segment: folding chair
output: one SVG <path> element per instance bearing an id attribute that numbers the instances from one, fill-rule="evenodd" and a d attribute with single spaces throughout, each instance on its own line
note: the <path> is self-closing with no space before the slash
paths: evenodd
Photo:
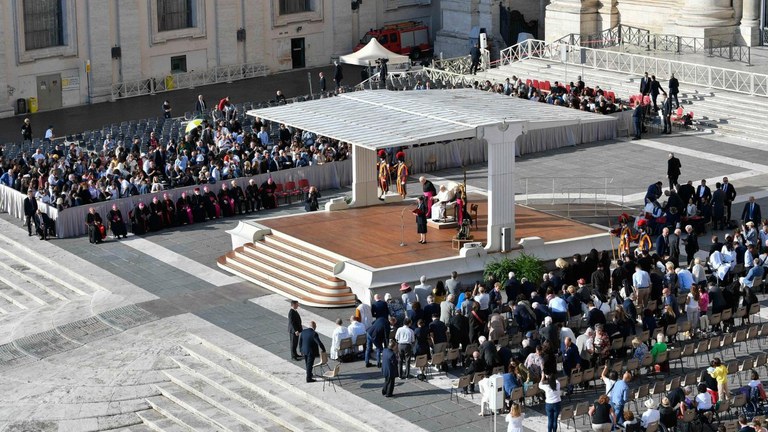
<path id="1" fill-rule="evenodd" d="M 326 381 L 333 386 L 335 393 L 336 391 L 335 384 L 333 380 L 335 379 L 338 381 L 338 385 L 341 386 L 340 375 L 340 363 L 337 363 L 332 370 L 327 371 L 321 376 L 323 380 L 323 390 L 324 392 Z"/>
<path id="2" fill-rule="evenodd" d="M 575 424 L 574 413 L 574 406 L 568 406 L 561 409 L 559 421 L 561 424 L 565 422 L 567 430 L 569 427 L 569 423 L 573 420 L 574 426 L 574 430 L 576 430 Z"/>
<path id="3" fill-rule="evenodd" d="M 453 380 L 451 384 L 450 391 L 450 396 L 449 400 L 452 400 L 454 392 L 456 393 L 457 403 L 459 402 L 459 396 L 458 394 L 460 390 L 468 387 L 471 381 L 472 376 L 468 375 L 464 375 L 457 380 Z"/>

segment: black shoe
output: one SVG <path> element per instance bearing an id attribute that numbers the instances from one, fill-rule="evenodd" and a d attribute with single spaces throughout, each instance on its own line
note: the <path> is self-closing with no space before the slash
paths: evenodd
<path id="1" fill-rule="evenodd" d="M 305 382 L 310 383 L 312 383 L 318 381 L 313 378 L 311 379 L 309 379 Z"/>
<path id="2" fill-rule="evenodd" d="M 374 366 L 368 363 L 366 363 L 365 366 L 367 368 L 373 367 Z"/>
<path id="3" fill-rule="evenodd" d="M 632 140 L 639 140 L 642 138 L 638 137 L 633 137 Z"/>

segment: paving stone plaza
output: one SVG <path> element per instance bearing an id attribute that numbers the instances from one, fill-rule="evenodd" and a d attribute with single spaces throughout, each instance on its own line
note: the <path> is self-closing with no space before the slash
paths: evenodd
<path id="1" fill-rule="evenodd" d="M 291 360 L 286 324 L 289 304 L 286 298 L 223 271 L 215 263 L 233 247 L 228 233 L 239 221 L 304 213 L 303 202 L 251 215 L 226 218 L 93 245 L 84 237 L 42 241 L 27 236 L 26 227 L 6 214 L 0 214 L 0 392 L 0 431 L 48 431 L 327 430 L 479 431 L 507 429 L 503 416 L 479 416 L 480 394 L 451 397 L 449 388 L 462 373 L 461 368 L 430 372 L 426 380 L 397 380 L 393 398 L 381 397 L 381 372 L 358 361 L 341 364 L 337 385 L 304 382 L 304 363 Z M 738 215 L 750 195 L 765 208 L 768 203 L 768 149 L 761 129 L 763 102 L 731 95 L 724 99 L 755 103 L 757 113 L 747 113 L 747 133 L 713 134 L 708 126 L 662 135 L 653 131 L 638 142 L 625 138 L 523 156 L 515 161 L 516 202 L 603 227 L 615 221 L 615 209 L 633 211 L 642 205 L 647 186 L 660 180 L 666 184 L 667 155 L 674 152 L 682 163 L 681 182 L 706 180 L 712 185 L 726 175 L 739 192 L 732 210 Z M 253 99 L 270 97 L 278 86 L 290 95 L 306 93 L 306 71 L 202 89 L 182 90 L 169 94 L 174 106 L 190 105 L 199 91 L 218 99 L 222 92 Z M 659 376 L 638 376 L 630 385 L 631 390 L 666 385 L 699 370 L 713 354 L 728 362 L 751 358 L 763 351 L 764 337 L 688 356 L 672 363 L 670 373 Z M 67 134 L 111 122 L 157 114 L 160 101 L 147 97 L 60 111 L 68 118 Z M 487 195 L 487 165 L 431 172 L 428 177 L 436 184 L 467 179 L 470 192 Z M 348 319 L 355 310 L 299 307 L 304 326 L 314 319 L 323 344 L 329 348 L 336 318 Z M 524 407 L 526 431 L 547 430 L 543 403 Z M 613 88 L 636 88 L 635 78 L 589 72 L 585 79 L 612 83 Z M 593 402 L 598 392 L 580 389 L 562 401 L 565 408 Z M 700 113 L 714 117 L 723 98 L 691 98 Z M 532 62 L 519 70 L 526 74 L 561 74 L 556 66 L 542 66 Z M 2 119 L 0 137 L 16 135 L 18 119 Z M 322 191 L 321 206 L 331 199 L 350 195 L 349 188 Z M 584 192 L 571 206 L 561 204 L 565 189 Z M 729 376 L 732 390 L 748 380 L 748 370 Z M 589 419 L 579 415 L 569 425 L 581 431 L 591 430 Z M 56 112 L 41 113 L 39 125 L 57 120 Z M 392 221 L 393 242 L 400 242 L 400 221 Z M 589 199 L 589 195 L 609 196 L 610 206 Z M 699 238 L 701 248 L 708 249 L 710 233 Z M 420 190 L 416 178 L 411 178 L 410 191 Z M 767 322 L 763 310 L 753 324 Z M 681 340 L 671 345 L 681 348 L 693 341 Z M 405 233 L 416 236 L 412 220 Z M 757 368 L 762 378 L 768 369 Z M 426 275 L 432 286 L 437 280 Z"/>

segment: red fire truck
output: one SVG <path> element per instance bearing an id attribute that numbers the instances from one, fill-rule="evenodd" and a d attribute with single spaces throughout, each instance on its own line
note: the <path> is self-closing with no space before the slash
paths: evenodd
<path id="1" fill-rule="evenodd" d="M 430 44 L 428 27 L 421 22 L 410 21 L 388 25 L 376 30 L 369 30 L 353 51 L 357 51 L 365 46 L 372 38 L 376 38 L 382 46 L 393 52 L 404 55 L 409 55 L 413 60 L 423 56 L 429 56 L 432 52 L 432 47 Z"/>

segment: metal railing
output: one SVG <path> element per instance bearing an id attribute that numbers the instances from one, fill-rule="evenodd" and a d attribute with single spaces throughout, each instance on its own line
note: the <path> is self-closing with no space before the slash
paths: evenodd
<path id="1" fill-rule="evenodd" d="M 610 177 L 527 177 L 519 180 L 515 183 L 523 188 L 524 194 L 517 197 L 517 201 L 543 211 L 569 217 L 610 217 L 625 211 L 635 210 L 625 198 L 627 193 L 632 193 L 636 191 L 622 187 L 612 186 L 614 179 Z"/>
<path id="2" fill-rule="evenodd" d="M 471 56 L 469 55 L 446 59 L 437 59 L 433 60 L 430 67 L 434 69 L 438 69 L 459 74 L 469 74 L 471 66 Z"/>
<path id="3" fill-rule="evenodd" d="M 656 51 L 673 52 L 678 54 L 689 53 L 706 53 L 711 57 L 717 57 L 751 64 L 751 50 L 749 46 L 741 45 L 735 41 L 735 33 L 731 40 L 727 40 L 712 38 L 684 37 L 671 34 L 653 34 L 649 30 L 625 25 L 618 25 L 597 34 L 585 36 L 578 34 L 567 34 L 554 42 L 589 48 L 601 49 L 615 47 L 633 46 L 648 51 Z"/>
<path id="4" fill-rule="evenodd" d="M 169 91 L 177 89 L 186 89 L 205 85 L 229 82 L 262 76 L 266 76 L 269 72 L 268 66 L 255 63 L 247 63 L 237 65 L 221 66 L 202 71 L 192 71 L 188 72 L 117 83 L 111 86 L 111 95 L 113 100 L 146 95 Z"/>
<path id="5" fill-rule="evenodd" d="M 522 178 L 516 181 L 516 185 L 521 185 L 524 193 L 524 202 L 527 206 L 531 201 L 543 201 L 553 204 L 560 202 L 563 203 L 571 199 L 570 193 L 575 190 L 587 189 L 595 191 L 602 190 L 606 201 L 608 198 L 608 189 L 617 189 L 611 186 L 614 180 L 612 177 L 534 177 Z"/>
<path id="6" fill-rule="evenodd" d="M 503 65 L 529 58 L 533 58 L 562 63 L 562 46 L 566 44 L 565 63 L 582 66 L 580 50 L 585 50 L 585 61 L 583 66 L 592 68 L 636 75 L 641 75 L 645 72 L 660 77 L 669 77 L 673 72 L 680 82 L 709 88 L 719 89 L 758 96 L 768 97 L 768 75 L 672 60 L 616 51 L 574 46 L 560 42 L 547 43 L 537 40 L 527 40 L 501 51 L 501 59 Z"/>

